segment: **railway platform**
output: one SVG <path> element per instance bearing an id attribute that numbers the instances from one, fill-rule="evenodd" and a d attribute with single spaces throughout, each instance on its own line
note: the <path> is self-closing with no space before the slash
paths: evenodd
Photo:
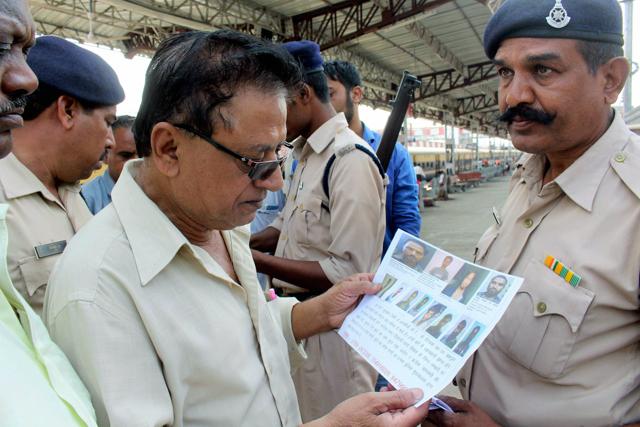
<path id="1" fill-rule="evenodd" d="M 436 206 L 425 209 L 422 214 L 421 238 L 428 242 L 464 259 L 472 261 L 475 245 L 482 234 L 493 223 L 492 206 L 499 210 L 506 200 L 508 193 L 509 176 L 501 176 L 482 183 L 477 187 L 473 187 L 464 192 L 453 193 L 449 195 L 449 200 L 437 202 Z"/>

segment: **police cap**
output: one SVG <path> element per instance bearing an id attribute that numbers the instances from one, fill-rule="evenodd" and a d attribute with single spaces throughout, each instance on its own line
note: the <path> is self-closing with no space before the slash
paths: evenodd
<path id="1" fill-rule="evenodd" d="M 493 59 L 503 40 L 511 38 L 558 38 L 610 43 L 623 46 L 622 23 L 622 12 L 617 0 L 506 0 L 498 9 L 487 25 L 484 35 L 484 49 L 487 56 Z"/>
<path id="2" fill-rule="evenodd" d="M 299 41 L 295 41 L 284 43 L 284 47 L 301 65 L 305 74 L 309 74 L 323 71 L 323 59 L 320 53 L 320 48 L 318 44 L 312 41 L 306 40 Z"/>
<path id="3" fill-rule="evenodd" d="M 41 82 L 65 94 L 89 103 L 106 106 L 116 105 L 124 100 L 124 91 L 114 70 L 99 56 L 79 46 L 64 39 L 53 36 L 44 36 L 37 38 L 35 46 L 29 51 L 27 62 Z"/>

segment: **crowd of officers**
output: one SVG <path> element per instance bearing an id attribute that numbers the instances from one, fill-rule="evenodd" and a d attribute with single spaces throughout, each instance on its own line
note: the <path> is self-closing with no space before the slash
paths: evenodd
<path id="1" fill-rule="evenodd" d="M 437 426 L 630 425 L 640 422 L 640 138 L 631 133 L 613 107 L 630 71 L 622 53 L 622 15 L 616 0 L 506 0 L 487 25 L 483 48 L 498 70 L 500 113 L 516 147 L 526 153 L 515 165 L 508 200 L 476 247 L 475 262 L 526 279 L 500 323 L 455 378 L 464 399 L 442 397 L 456 412 L 429 411 L 420 389 L 374 391 L 378 374 L 335 333 L 363 296 L 381 290 L 371 277 L 398 228 L 418 236 L 421 228 L 415 174 L 406 149 L 397 143 L 387 172 L 374 156 L 381 137 L 358 118 L 363 86 L 357 68 L 345 61 L 324 61 L 316 42 L 300 41 L 276 44 L 232 31 L 179 33 L 161 43 L 149 66 L 138 117 L 115 116 L 124 93 L 114 71 L 100 57 L 59 37 L 36 35 L 25 0 L 5 0 L 0 11 L 0 425 L 15 426 L 332 426 Z M 278 297 L 268 299 L 258 281 L 259 272 Z M 108 166 L 104 174 L 80 186 L 104 161 Z M 261 231 L 248 231 L 258 211 Z M 550 268 L 549 258 L 562 263 L 563 269 Z M 590 246 L 586 236 L 602 236 Z"/>

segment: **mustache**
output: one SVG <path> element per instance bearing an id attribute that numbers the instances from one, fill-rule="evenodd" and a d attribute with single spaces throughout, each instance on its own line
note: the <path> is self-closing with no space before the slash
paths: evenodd
<path id="1" fill-rule="evenodd" d="M 0 103 L 0 114 L 5 114 L 10 113 L 21 110 L 25 108 L 27 104 L 27 100 L 26 96 L 20 96 L 12 99 L 7 102 Z"/>
<path id="2" fill-rule="evenodd" d="M 510 124 L 518 117 L 530 121 L 537 122 L 544 125 L 548 125 L 552 123 L 556 117 L 556 115 L 547 113 L 545 111 L 536 109 L 523 104 L 521 104 L 514 107 L 510 107 L 503 113 L 497 117 L 498 121 Z"/>

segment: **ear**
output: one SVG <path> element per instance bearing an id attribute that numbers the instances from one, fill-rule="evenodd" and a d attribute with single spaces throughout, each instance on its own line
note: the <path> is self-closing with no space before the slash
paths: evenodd
<path id="1" fill-rule="evenodd" d="M 168 177 L 174 177 L 178 175 L 180 171 L 178 148 L 182 139 L 187 138 L 181 134 L 180 130 L 169 123 L 165 122 L 160 122 L 155 124 L 152 130 L 150 139 L 151 151 L 151 157 L 157 169 L 164 175 Z"/>
<path id="2" fill-rule="evenodd" d="M 304 83 L 301 87 L 298 92 L 297 98 L 298 102 L 302 104 L 302 105 L 306 105 L 310 103 L 311 99 L 311 88 L 308 84 Z"/>
<path id="3" fill-rule="evenodd" d="M 77 99 L 64 95 L 62 95 L 55 100 L 55 109 L 56 117 L 65 130 L 70 130 L 74 126 L 79 114 L 81 113 L 82 108 Z"/>
<path id="4" fill-rule="evenodd" d="M 354 104 L 359 105 L 363 98 L 363 90 L 361 86 L 354 86 L 351 90 L 351 98 Z"/>
<path id="5" fill-rule="evenodd" d="M 617 57 L 611 59 L 605 64 L 601 66 L 600 71 L 604 78 L 604 99 L 607 104 L 611 105 L 615 103 L 625 84 L 630 71 L 629 61 L 623 57 Z"/>

